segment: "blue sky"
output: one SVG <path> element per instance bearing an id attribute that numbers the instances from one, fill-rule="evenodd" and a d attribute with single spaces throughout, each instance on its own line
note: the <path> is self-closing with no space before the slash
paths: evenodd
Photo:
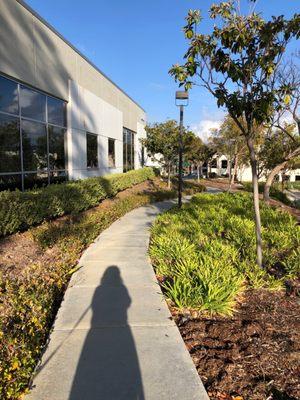
<path id="1" fill-rule="evenodd" d="M 172 78 L 168 75 L 168 71 L 172 64 L 182 61 L 182 57 L 186 49 L 186 42 L 183 36 L 182 27 L 188 10 L 199 8 L 203 11 L 204 19 L 199 30 L 208 33 L 212 23 L 207 14 L 207 10 L 213 1 L 208 0 L 87 0 L 83 1 L 65 0 L 27 0 L 27 3 L 49 22 L 66 38 L 71 42 L 116 83 L 146 109 L 149 122 L 162 121 L 168 118 L 178 118 L 178 111 L 174 103 L 174 94 L 177 87 Z M 190 94 L 190 103 L 186 110 L 185 117 L 185 123 L 197 131 L 204 137 L 207 133 L 209 128 L 217 126 L 224 113 L 216 107 L 215 101 L 204 89 L 196 88 Z M 300 11 L 299 0 L 260 0 L 256 9 L 266 16 L 283 14 L 288 17 Z"/>

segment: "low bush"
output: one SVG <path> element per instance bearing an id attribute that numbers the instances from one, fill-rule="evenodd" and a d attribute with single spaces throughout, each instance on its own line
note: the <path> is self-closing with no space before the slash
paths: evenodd
<path id="1" fill-rule="evenodd" d="M 114 196 L 120 191 L 154 177 L 154 173 L 152 168 L 145 168 L 121 174 L 114 174 L 103 177 L 94 177 L 79 181 L 71 181 L 59 184 L 55 184 L 39 189 L 22 192 L 18 191 L 6 191 L 0 192 L 0 236 L 4 236 L 40 223 L 47 220 L 71 213 L 75 214 L 81 211 L 86 210 L 98 204 L 106 198 Z"/>
<path id="2" fill-rule="evenodd" d="M 287 213 L 278 211 L 261 203 L 262 230 L 264 258 L 264 270 L 257 267 L 256 262 L 255 239 L 252 200 L 250 195 L 245 193 L 233 194 L 223 193 L 218 195 L 210 194 L 195 195 L 190 204 L 185 205 L 181 211 L 174 209 L 159 217 L 153 227 L 150 248 L 150 255 L 157 274 L 160 278 L 165 294 L 179 310 L 193 309 L 222 314 L 229 315 L 233 312 L 237 296 L 246 288 L 264 288 L 273 290 L 282 288 L 284 280 L 288 278 L 292 279 L 300 275 L 300 228 L 293 217 Z"/>
<path id="3" fill-rule="evenodd" d="M 65 289 L 72 274 L 76 269 L 76 265 L 83 250 L 105 229 L 113 222 L 134 208 L 153 202 L 176 197 L 176 191 L 159 188 L 155 191 L 143 193 L 134 193 L 115 199 L 105 208 L 97 207 L 87 212 L 72 216 L 65 217 L 62 221 L 49 221 L 30 229 L 27 234 L 45 250 L 51 247 L 53 252 L 53 262 L 45 264 L 37 262 L 25 268 L 17 275 L 12 269 L 0 276 L 0 398 L 4 400 L 18 400 L 27 390 L 29 381 L 48 337 L 51 326 Z M 191 194 L 204 189 L 200 186 L 196 185 L 185 193 Z M 119 183 L 116 188 L 120 189 Z"/>

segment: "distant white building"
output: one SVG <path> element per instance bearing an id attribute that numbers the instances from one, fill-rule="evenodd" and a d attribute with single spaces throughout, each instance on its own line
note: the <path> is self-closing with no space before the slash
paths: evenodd
<path id="1" fill-rule="evenodd" d="M 208 166 L 208 170 L 209 174 L 215 174 L 218 176 L 228 176 L 230 171 L 229 172 L 230 167 L 228 159 L 224 154 L 220 156 L 215 156 Z M 282 182 L 282 178 L 284 175 L 284 180 L 291 182 L 300 181 L 300 169 L 286 170 L 278 176 L 278 180 Z M 252 180 L 251 166 L 244 165 L 244 166 L 238 168 L 237 175 L 238 180 L 244 182 Z M 207 171 L 207 167 L 205 163 L 202 169 L 202 173 L 205 175 Z M 259 179 L 261 181 L 265 181 L 265 174 L 262 173 Z"/>

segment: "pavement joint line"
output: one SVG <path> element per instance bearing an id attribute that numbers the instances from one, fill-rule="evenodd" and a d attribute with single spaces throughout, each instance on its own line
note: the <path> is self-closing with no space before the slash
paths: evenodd
<path id="1" fill-rule="evenodd" d="M 48 344 L 34 377 L 32 390 L 24 400 L 60 400 L 83 399 L 120 400 L 136 398 L 142 400 L 180 400 L 184 398 L 191 400 L 209 400 L 208 396 L 169 309 L 155 275 L 148 251 L 151 226 L 158 215 L 169 210 L 177 201 L 167 201 L 144 206 L 130 212 L 107 228 L 86 250 L 77 264 L 80 268 L 72 276 L 54 323 Z M 109 236 L 113 240 L 122 242 L 126 237 L 133 241 L 138 238 L 146 239 L 146 244 L 141 246 L 123 246 L 109 247 Z M 118 249 L 117 255 L 111 255 L 114 249 Z M 128 283 L 129 279 L 136 280 L 135 284 Z M 153 281 L 148 283 L 150 271 Z M 130 273 L 130 264 L 135 266 Z M 90 284 L 97 279 L 97 285 Z M 102 265 L 97 272 L 97 264 Z M 141 268 L 136 275 L 139 263 Z M 79 278 L 83 270 L 84 276 Z M 123 378 L 127 376 L 129 380 Z"/>
<path id="2" fill-rule="evenodd" d="M 149 324 L 145 323 L 136 323 L 128 324 L 124 325 L 120 324 L 105 325 L 97 327 L 75 328 L 59 328 L 54 330 L 55 334 L 57 332 L 63 332 L 84 331 L 95 331 L 104 329 L 119 328 L 129 328 L 127 327 L 137 328 L 141 327 L 142 328 L 149 328 L 170 327 L 177 327 L 176 323 L 170 320 L 169 322 L 156 324 L 154 323 Z"/>

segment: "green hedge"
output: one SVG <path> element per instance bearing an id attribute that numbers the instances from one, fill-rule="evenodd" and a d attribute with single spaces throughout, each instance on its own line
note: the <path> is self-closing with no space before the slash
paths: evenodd
<path id="1" fill-rule="evenodd" d="M 0 236 L 4 236 L 40 223 L 46 220 L 52 219 L 66 214 L 77 213 L 97 205 L 106 198 L 114 196 L 120 191 L 154 177 L 154 173 L 152 168 L 144 168 L 125 173 L 108 175 L 104 177 L 94 177 L 79 181 L 70 181 L 65 183 L 50 185 L 40 189 L 23 192 L 17 191 L 4 191 L 0 193 Z"/>
<path id="2" fill-rule="evenodd" d="M 176 197 L 178 191 L 165 189 L 158 185 L 156 189 L 140 193 L 129 193 L 124 197 L 118 197 L 105 208 L 97 207 L 86 213 L 80 213 L 74 218 L 66 218 L 68 223 L 50 221 L 30 229 L 30 237 L 39 245 L 42 250 L 52 249 L 53 260 L 46 262 L 35 260 L 34 264 L 28 266 L 18 272 L 11 269 L 0 275 L 0 294 L 1 298 L 0 311 L 0 400 L 14 400 L 21 399 L 23 394 L 27 392 L 30 378 L 41 355 L 52 325 L 53 320 L 66 287 L 82 252 L 97 236 L 113 222 L 134 208 L 156 201 L 160 201 Z M 206 189 L 200 185 L 195 185 L 184 193 L 191 194 Z M 129 176 L 135 175 L 129 172 Z"/>

